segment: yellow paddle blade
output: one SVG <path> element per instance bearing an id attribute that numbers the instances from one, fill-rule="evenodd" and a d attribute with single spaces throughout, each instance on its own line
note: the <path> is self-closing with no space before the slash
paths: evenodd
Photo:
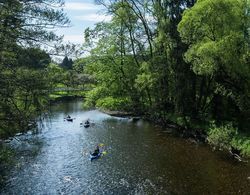
<path id="1" fill-rule="evenodd" d="M 102 147 L 105 145 L 102 143 L 100 143 L 99 146 Z"/>
<path id="2" fill-rule="evenodd" d="M 108 153 L 105 151 L 103 151 L 102 154 L 105 155 Z"/>

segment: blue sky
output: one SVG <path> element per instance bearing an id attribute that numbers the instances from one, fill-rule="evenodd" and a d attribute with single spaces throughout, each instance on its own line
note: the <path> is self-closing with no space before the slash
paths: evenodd
<path id="1" fill-rule="evenodd" d="M 94 0 L 65 0 L 65 4 L 64 9 L 65 12 L 68 16 L 71 21 L 71 26 L 73 27 L 65 28 L 61 28 L 56 31 L 58 35 L 64 35 L 64 41 L 67 42 L 78 43 L 82 44 L 84 41 L 84 30 L 88 27 L 94 27 L 94 24 L 101 21 L 106 21 L 110 20 L 110 16 L 105 15 L 104 11 L 105 11 L 103 6 L 94 4 Z"/>

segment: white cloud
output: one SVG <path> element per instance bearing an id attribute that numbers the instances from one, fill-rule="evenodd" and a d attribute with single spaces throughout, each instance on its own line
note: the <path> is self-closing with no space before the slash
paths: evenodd
<path id="1" fill-rule="evenodd" d="M 89 3 L 81 3 L 75 2 L 67 3 L 66 1 L 64 9 L 69 10 L 82 10 L 80 11 L 86 10 L 84 11 L 89 10 L 98 10 L 98 9 L 97 5 Z"/>
<path id="2" fill-rule="evenodd" d="M 83 21 L 97 22 L 101 22 L 103 21 L 107 22 L 111 20 L 112 17 L 111 16 L 96 14 L 89 14 L 87 15 L 75 16 L 75 20 L 76 19 Z"/>
<path id="3" fill-rule="evenodd" d="M 64 41 L 67 42 L 71 42 L 76 44 L 80 44 L 84 43 L 84 36 L 82 35 L 64 35 Z"/>

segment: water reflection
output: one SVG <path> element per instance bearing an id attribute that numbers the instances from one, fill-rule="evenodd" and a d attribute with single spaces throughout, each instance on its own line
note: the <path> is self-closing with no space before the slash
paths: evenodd
<path id="1" fill-rule="evenodd" d="M 6 185 L 1 187 L 1 194 L 223 194 L 247 194 L 249 190 L 249 165 L 233 163 L 220 153 L 214 153 L 206 146 L 194 144 L 188 141 L 171 136 L 159 128 L 142 121 L 132 122 L 128 119 L 111 117 L 96 110 L 88 111 L 82 110 L 82 101 L 56 103 L 51 109 L 51 115 L 38 125 L 40 129 L 38 134 L 29 133 L 19 136 L 9 144 L 16 152 L 16 164 L 8 174 Z M 100 159 L 90 162 L 89 153 L 97 143 L 103 143 L 107 154 Z M 85 128 L 79 124 L 89 118 L 93 124 L 89 128 Z M 74 122 L 66 122 L 63 117 L 69 115 L 74 118 Z"/>

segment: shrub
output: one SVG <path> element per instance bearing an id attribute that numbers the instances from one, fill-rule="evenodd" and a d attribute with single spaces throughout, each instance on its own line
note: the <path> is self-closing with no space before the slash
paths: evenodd
<path id="1" fill-rule="evenodd" d="M 84 107 L 88 108 L 93 107 L 95 107 L 98 99 L 102 98 L 106 93 L 106 89 L 102 87 L 97 87 L 87 92 L 85 98 L 84 103 Z"/>
<path id="2" fill-rule="evenodd" d="M 250 141 L 249 137 L 240 135 L 236 136 L 232 141 L 232 145 L 233 147 L 238 149 L 240 150 L 242 155 L 245 156 L 250 157 Z"/>
<path id="3" fill-rule="evenodd" d="M 230 149 L 233 138 L 237 135 L 237 129 L 234 128 L 232 124 L 233 123 L 228 123 L 228 124 L 217 127 L 214 123 L 212 123 L 210 128 L 209 129 L 208 137 L 207 139 L 209 143 L 222 149 Z"/>

